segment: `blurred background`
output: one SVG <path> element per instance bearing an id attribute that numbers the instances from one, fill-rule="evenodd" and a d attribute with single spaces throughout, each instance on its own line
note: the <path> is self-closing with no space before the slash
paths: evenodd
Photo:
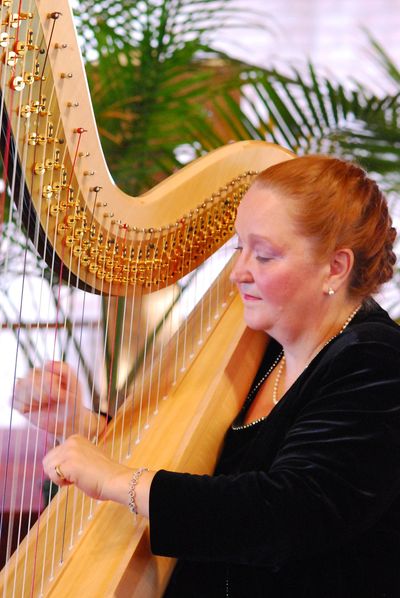
<path id="1" fill-rule="evenodd" d="M 352 79 L 366 83 L 377 92 L 390 89 L 395 92 L 397 88 L 383 73 L 379 66 L 366 34 L 367 31 L 380 43 L 396 62 L 400 54 L 400 39 L 397 32 L 400 25 L 400 0 L 354 0 L 350 2 L 346 0 L 248 0 L 248 2 L 237 2 L 237 6 L 246 6 L 249 12 L 255 9 L 265 12 L 265 25 L 271 33 L 253 32 L 250 36 L 243 31 L 243 37 L 226 31 L 220 31 L 216 37 L 216 46 L 239 58 L 252 61 L 263 67 L 278 66 L 283 69 L 293 66 L 302 69 L 307 61 L 311 61 L 320 71 L 337 80 L 350 82 Z"/>

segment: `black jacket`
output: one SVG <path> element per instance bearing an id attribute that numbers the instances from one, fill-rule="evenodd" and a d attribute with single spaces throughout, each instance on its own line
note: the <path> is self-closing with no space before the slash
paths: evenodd
<path id="1" fill-rule="evenodd" d="M 258 598 L 400 598 L 400 329 L 375 302 L 372 307 L 360 311 L 346 330 L 319 353 L 264 421 L 245 429 L 228 431 L 214 477 L 159 471 L 153 480 L 150 497 L 150 526 L 152 550 L 156 554 L 176 557 L 180 559 L 166 595 L 170 598 Z M 271 364 L 281 349 L 277 342 L 271 340 L 254 385 Z"/>

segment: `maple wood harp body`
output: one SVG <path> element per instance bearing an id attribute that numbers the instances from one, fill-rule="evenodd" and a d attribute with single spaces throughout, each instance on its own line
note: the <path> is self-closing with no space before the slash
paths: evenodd
<path id="1" fill-rule="evenodd" d="M 256 172 L 292 156 L 290 152 L 271 144 L 253 141 L 230 144 L 190 164 L 142 196 L 131 197 L 116 187 L 110 176 L 101 149 L 68 0 L 1 1 L 1 85 L 2 151 L 12 197 L 20 212 L 24 227 L 34 242 L 38 252 L 62 278 L 84 291 L 125 297 L 140 290 L 149 293 L 172 284 L 200 265 L 232 236 L 236 208 Z M 3 569 L 0 578 L 0 597 L 119 597 L 155 598 L 162 595 L 174 561 L 150 555 L 147 521 L 135 518 L 124 506 L 108 503 L 93 504 L 72 487 L 59 492 Z M 265 348 L 265 336 L 248 330 L 242 320 L 240 299 L 232 291 L 225 310 L 201 347 L 150 422 L 133 451 L 126 450 L 127 426 L 137 425 L 129 407 L 119 412 L 108 427 L 105 445 L 113 440 L 127 465 L 203 473 L 212 473 L 224 433 L 242 403 Z M 196 313 L 190 314 L 189 329 L 196 327 Z M 208 302 L 217 300 L 211 292 Z"/>

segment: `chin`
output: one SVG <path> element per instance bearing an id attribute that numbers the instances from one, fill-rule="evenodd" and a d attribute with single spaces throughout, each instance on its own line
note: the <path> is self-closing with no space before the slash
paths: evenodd
<path id="1" fill-rule="evenodd" d="M 247 326 L 253 330 L 255 330 L 267 332 L 271 325 L 271 323 L 266 322 L 256 318 L 248 317 L 245 316 L 244 319 Z"/>
<path id="2" fill-rule="evenodd" d="M 267 331 L 273 326 L 273 322 L 270 311 L 266 306 L 259 303 L 252 304 L 252 303 L 247 304 L 247 306 L 245 302 L 244 307 L 243 315 L 247 326 L 254 330 Z"/>

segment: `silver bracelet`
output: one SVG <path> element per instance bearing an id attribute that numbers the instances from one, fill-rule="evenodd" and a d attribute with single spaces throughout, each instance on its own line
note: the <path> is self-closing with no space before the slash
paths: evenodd
<path id="1" fill-rule="evenodd" d="M 149 470 L 146 468 L 141 468 L 135 471 L 130 482 L 128 493 L 129 499 L 128 505 L 131 512 L 137 515 L 138 511 L 136 503 L 136 487 L 140 477 L 144 472 Z"/>

